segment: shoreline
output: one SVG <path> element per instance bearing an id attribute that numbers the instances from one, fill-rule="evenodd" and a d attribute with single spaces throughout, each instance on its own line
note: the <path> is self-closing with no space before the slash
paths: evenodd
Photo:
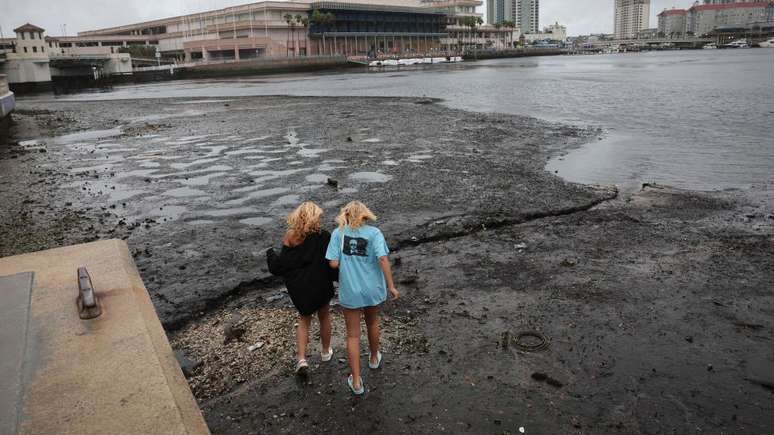
<path id="1" fill-rule="evenodd" d="M 14 141 L 55 136 L 36 143 L 0 147 L 0 168 L 3 172 L 2 255 L 105 237 L 127 238 L 139 269 L 174 346 L 206 364 L 193 371 L 193 382 L 222 379 L 215 395 L 197 394 L 213 433 L 342 430 L 363 431 L 366 415 L 377 430 L 396 433 L 437 431 L 510 432 L 525 426 L 528 433 L 692 431 L 699 422 L 709 431 L 762 431 L 774 423 L 770 389 L 745 381 L 745 363 L 770 346 L 774 301 L 769 293 L 774 279 L 774 204 L 770 190 L 705 193 L 650 187 L 626 197 L 611 189 L 571 184 L 543 170 L 547 159 L 595 140 L 601 131 L 557 124 L 526 117 L 468 112 L 439 105 L 436 100 L 392 97 L 375 107 L 371 98 L 321 97 L 229 97 L 227 102 L 204 106 L 184 99 L 140 100 L 118 106 L 114 101 L 36 103 L 21 101 L 11 133 Z M 267 278 L 263 249 L 279 241 L 284 213 L 302 198 L 320 202 L 330 219 L 343 201 L 360 198 L 380 214 L 379 223 L 401 263 L 394 269 L 405 299 L 386 306 L 387 363 L 382 373 L 365 373 L 369 394 L 363 401 L 347 396 L 343 363 L 314 368 L 310 384 L 298 384 L 288 370 L 292 316 L 277 280 Z M 268 342 L 263 353 L 249 353 L 246 342 L 219 349 L 220 320 L 239 310 L 252 314 L 249 338 Z M 500 344 L 503 331 L 516 332 L 534 328 L 551 338 L 549 350 L 528 354 Z M 93 135 L 61 136 L 74 131 L 107 130 L 122 126 L 119 133 L 99 139 Z M 532 378 L 540 372 L 559 380 L 562 386 L 549 386 Z M 414 340 L 403 353 L 393 340 L 404 335 Z M 338 179 L 342 189 L 329 189 L 322 176 Z"/>

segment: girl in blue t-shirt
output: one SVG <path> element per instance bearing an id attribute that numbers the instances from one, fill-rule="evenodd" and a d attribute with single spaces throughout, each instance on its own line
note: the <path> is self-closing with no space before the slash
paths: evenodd
<path id="1" fill-rule="evenodd" d="M 367 221 L 376 221 L 376 216 L 360 201 L 353 201 L 343 207 L 336 220 L 339 226 L 332 234 L 326 254 L 332 268 L 339 268 L 339 301 L 344 310 L 347 333 L 347 350 L 351 373 L 346 382 L 354 394 L 361 395 L 366 391 L 360 375 L 360 318 L 362 312 L 366 323 L 370 351 L 368 364 L 370 369 L 377 369 L 381 366 L 382 355 L 379 351 L 380 332 L 379 327 L 379 305 L 386 300 L 388 291 L 392 300 L 396 300 L 400 295 L 394 284 L 388 255 L 389 251 L 383 235 L 379 229 L 366 224 Z"/>

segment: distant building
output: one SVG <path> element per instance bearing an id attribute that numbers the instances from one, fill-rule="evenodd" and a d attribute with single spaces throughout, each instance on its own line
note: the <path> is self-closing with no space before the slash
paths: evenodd
<path id="1" fill-rule="evenodd" d="M 539 33 L 525 34 L 525 40 L 529 43 L 533 43 L 541 41 L 547 41 L 563 43 L 567 40 L 567 28 L 561 25 L 557 22 L 544 28 L 542 32 Z"/>
<path id="2" fill-rule="evenodd" d="M 506 21 L 512 21 L 525 33 L 537 33 L 539 30 L 539 0 L 487 0 L 487 22 L 491 24 L 497 24 Z"/>
<path id="3" fill-rule="evenodd" d="M 539 0 L 516 0 L 518 17 L 517 18 L 516 23 L 524 33 L 535 33 L 539 31 Z"/>
<path id="4" fill-rule="evenodd" d="M 614 34 L 617 39 L 632 39 L 636 38 L 639 31 L 649 28 L 650 8 L 650 0 L 615 0 L 614 29 Z"/>
<path id="5" fill-rule="evenodd" d="M 676 9 L 665 10 L 658 14 L 658 34 L 669 37 L 680 36 L 685 35 L 687 27 L 687 10 L 683 9 Z"/>
<path id="6" fill-rule="evenodd" d="M 4 62 L 0 63 L 0 74 L 5 74 L 12 90 L 25 90 L 44 89 L 51 86 L 51 72 L 49 66 L 49 52 L 44 29 L 28 23 L 13 30 L 17 37 L 1 40 L 0 44 L 4 47 Z"/>
<path id="7" fill-rule="evenodd" d="M 770 27 L 774 26 L 774 2 L 769 1 L 747 2 L 718 2 L 708 3 L 712 0 L 705 0 L 705 4 L 695 4 L 687 11 L 686 31 L 697 36 L 705 35 L 720 29 L 732 30 L 737 29 L 747 29 L 753 26 Z"/>

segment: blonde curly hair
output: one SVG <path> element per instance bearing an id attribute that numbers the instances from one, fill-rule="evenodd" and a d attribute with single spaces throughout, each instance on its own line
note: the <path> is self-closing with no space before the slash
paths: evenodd
<path id="1" fill-rule="evenodd" d="M 353 229 L 357 229 L 366 223 L 366 221 L 374 221 L 378 218 L 366 205 L 359 201 L 352 201 L 343 207 L 336 219 L 340 229 L 343 229 L 343 227 L 348 226 Z"/>
<path id="2" fill-rule="evenodd" d="M 318 205 L 310 201 L 303 203 L 292 212 L 287 218 L 288 229 L 297 237 L 304 240 L 309 234 L 318 233 L 321 231 L 320 221 L 324 211 Z"/>

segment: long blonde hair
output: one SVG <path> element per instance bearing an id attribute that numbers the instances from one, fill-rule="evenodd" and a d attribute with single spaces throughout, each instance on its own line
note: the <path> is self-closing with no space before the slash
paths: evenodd
<path id="1" fill-rule="evenodd" d="M 348 226 L 353 229 L 357 229 L 366 223 L 366 221 L 375 221 L 377 217 L 366 205 L 359 201 L 352 201 L 343 207 L 336 219 L 340 229 L 343 229 L 344 226 Z"/>
<path id="2" fill-rule="evenodd" d="M 318 205 L 310 201 L 303 203 L 292 212 L 287 218 L 288 227 L 294 236 L 302 240 L 312 233 L 317 233 L 321 231 L 320 221 L 323 211 Z"/>

